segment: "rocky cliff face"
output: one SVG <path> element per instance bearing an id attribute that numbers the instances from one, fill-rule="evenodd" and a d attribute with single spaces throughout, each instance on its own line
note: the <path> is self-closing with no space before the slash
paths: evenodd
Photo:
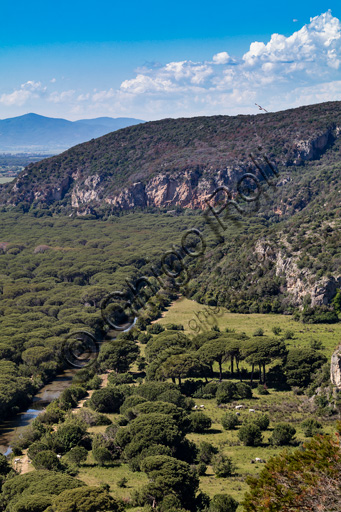
<path id="1" fill-rule="evenodd" d="M 337 387 L 341 389 L 341 344 L 334 352 L 331 359 L 331 369 L 330 376 L 332 384 Z"/>
<path id="2" fill-rule="evenodd" d="M 101 203 L 111 205 L 120 209 L 127 209 L 151 206 L 157 207 L 180 206 L 186 208 L 197 208 L 204 209 L 208 207 L 205 201 L 218 187 L 223 185 L 231 188 L 241 176 L 250 170 L 249 164 L 238 163 L 239 165 L 218 169 L 207 168 L 199 172 L 197 169 L 186 169 L 176 172 L 166 172 L 158 174 L 146 182 L 136 182 L 117 193 L 108 192 L 106 181 L 102 180 L 100 174 L 91 175 L 84 180 L 79 172 L 72 175 L 74 181 L 71 194 L 71 203 L 73 207 L 82 209 L 87 205 L 95 206 Z M 295 155 L 294 164 L 299 165 L 304 161 L 317 159 L 335 138 L 335 131 L 330 130 L 311 140 L 295 142 L 293 154 Z M 282 178 L 278 186 L 286 183 L 289 178 Z M 290 165 L 287 160 L 286 165 Z"/>
<path id="3" fill-rule="evenodd" d="M 0 188 L 0 204 L 16 205 L 21 202 L 50 205 L 61 200 L 81 212 L 87 207 L 95 208 L 107 205 L 122 209 L 152 206 L 158 207 L 177 206 L 192 208 L 205 208 L 205 200 L 218 186 L 223 185 L 233 188 L 241 173 L 257 170 L 250 158 L 250 152 L 255 152 L 259 161 L 265 153 L 274 164 L 290 173 L 291 168 L 319 158 L 341 135 L 341 101 L 266 115 L 229 117 L 221 116 L 159 121 L 128 128 L 75 147 L 60 155 L 32 165 L 25 169 L 15 182 Z M 263 146 L 259 150 L 260 140 Z"/>
<path id="4" fill-rule="evenodd" d="M 276 276 L 285 278 L 285 285 L 286 291 L 290 294 L 293 304 L 300 307 L 304 298 L 309 294 L 311 298 L 311 307 L 328 305 L 336 293 L 337 289 L 341 287 L 341 276 L 339 275 L 328 277 L 323 277 L 317 280 L 315 275 L 307 268 L 300 269 L 297 264 L 298 257 L 288 257 L 282 250 L 278 249 L 270 242 L 263 240 L 258 240 L 255 247 L 255 252 L 260 262 L 267 260 L 272 262 L 275 266 Z"/>
<path id="5" fill-rule="evenodd" d="M 117 194 L 107 193 L 105 187 L 99 175 L 90 176 L 83 182 L 78 182 L 76 175 L 75 182 L 72 188 L 72 207 L 81 208 L 85 205 L 104 203 L 122 209 L 129 209 L 137 207 L 146 207 L 150 206 L 157 207 L 179 206 L 187 208 L 207 208 L 205 201 L 220 185 L 230 186 L 241 170 L 229 168 L 215 173 L 208 171 L 199 172 L 195 170 L 187 170 L 173 174 L 159 174 L 145 183 L 139 182 L 134 183 Z"/>

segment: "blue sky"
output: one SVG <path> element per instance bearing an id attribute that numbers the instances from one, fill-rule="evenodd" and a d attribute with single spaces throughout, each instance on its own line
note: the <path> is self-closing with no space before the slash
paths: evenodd
<path id="1" fill-rule="evenodd" d="M 0 34 L 0 119 L 30 112 L 56 117 L 74 119 L 106 115 L 136 117 L 148 120 L 170 117 L 222 114 L 257 113 L 256 102 L 272 111 L 323 101 L 341 99 L 341 2 L 331 1 L 327 5 L 314 1 L 306 2 L 288 1 L 280 5 L 272 1 L 257 2 L 187 1 L 159 2 L 75 1 L 45 2 L 39 1 L 11 3 L 7 0 L 1 5 Z"/>

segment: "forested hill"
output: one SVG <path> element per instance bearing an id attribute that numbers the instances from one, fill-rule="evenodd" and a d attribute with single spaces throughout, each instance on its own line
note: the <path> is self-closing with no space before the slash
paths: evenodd
<path id="1" fill-rule="evenodd" d="M 274 113 L 234 117 L 220 116 L 162 120 L 129 127 L 74 147 L 62 154 L 28 166 L 12 184 L 1 187 L 0 204 L 17 205 L 22 202 L 24 207 L 48 205 L 57 210 L 73 208 L 79 213 L 99 211 L 103 206 L 115 209 L 155 206 L 205 207 L 204 199 L 219 185 L 226 185 L 232 188 L 238 178 L 249 168 L 255 168 L 249 156 L 250 152 L 264 155 L 285 174 L 285 183 L 293 182 L 307 173 L 307 163 L 317 161 L 328 166 L 336 164 L 339 160 L 338 143 L 341 131 L 341 102 L 330 102 Z M 293 197 L 288 197 L 279 209 L 283 214 L 292 205 Z M 296 211 L 306 205 L 304 201 L 297 205 Z M 315 195 L 320 190 L 314 189 L 310 195 Z"/>

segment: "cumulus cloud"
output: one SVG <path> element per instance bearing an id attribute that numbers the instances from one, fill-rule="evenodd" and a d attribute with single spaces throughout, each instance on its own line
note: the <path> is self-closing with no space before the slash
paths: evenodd
<path id="1" fill-rule="evenodd" d="M 134 96 L 137 103 L 145 105 L 150 104 L 152 98 L 165 108 L 180 114 L 199 114 L 203 108 L 205 113 L 236 113 L 241 111 L 241 106 L 252 112 L 253 100 L 257 98 L 266 104 L 277 102 L 277 109 L 284 108 L 297 99 L 297 89 L 302 91 L 301 99 L 315 84 L 328 84 L 323 89 L 329 88 L 331 95 L 336 99 L 337 89 L 331 87 L 332 82 L 338 79 L 341 65 L 341 22 L 329 11 L 310 19 L 310 22 L 287 37 L 278 33 L 273 34 L 268 42 L 256 41 L 252 42 L 248 50 L 239 60 L 231 57 L 226 50 L 214 54 L 211 61 L 194 62 L 190 60 L 175 62 L 141 69 L 136 77 L 122 82 L 120 91 Z M 309 95 L 311 102 L 319 101 L 318 89 L 312 89 Z M 185 107 L 190 110 L 181 112 Z"/>
<path id="2" fill-rule="evenodd" d="M 216 64 L 226 64 L 232 61 L 231 57 L 229 55 L 225 50 L 224 52 L 220 52 L 214 55 L 213 58 L 213 62 Z"/>
<path id="3" fill-rule="evenodd" d="M 269 111 L 288 108 L 304 104 L 341 99 L 340 75 L 341 63 L 341 22 L 328 11 L 314 18 L 289 36 L 274 33 L 268 41 L 254 41 L 240 58 L 233 57 L 223 48 L 209 60 L 195 61 L 189 59 L 165 63 L 147 62 L 137 69 L 133 78 L 123 80 L 119 88 L 109 87 L 103 90 L 74 90 L 49 92 L 38 82 L 29 81 L 13 92 L 5 93 L 0 96 L 0 103 L 7 105 L 22 105 L 33 98 L 43 97 L 48 101 L 64 107 L 66 111 L 89 115 L 126 115 L 148 119 L 182 116 L 222 114 L 257 113 L 254 103 L 260 103 Z"/>
<path id="4" fill-rule="evenodd" d="M 338 69 L 340 62 L 339 58 L 341 55 L 341 23 L 337 18 L 333 17 L 330 11 L 311 19 L 310 23 L 288 37 L 278 34 L 273 34 L 269 42 L 265 44 L 262 42 L 253 42 L 248 52 L 244 54 L 243 60 L 247 66 L 252 67 L 262 66 L 264 63 L 281 64 L 281 73 L 290 73 L 292 69 L 291 64 L 303 63 L 303 65 L 300 70 L 305 70 L 311 74 L 312 68 L 317 66 L 322 69 L 326 66 Z"/>
<path id="5" fill-rule="evenodd" d="M 21 106 L 25 104 L 29 100 L 33 98 L 37 98 L 45 94 L 47 88 L 42 86 L 41 82 L 30 81 L 23 83 L 20 88 L 8 94 L 4 93 L 0 97 L 0 103 L 7 106 Z"/>
<path id="6" fill-rule="evenodd" d="M 55 91 L 53 92 L 49 95 L 48 100 L 54 103 L 64 103 L 69 100 L 72 99 L 75 94 L 76 90 L 69 90 L 60 92 Z"/>

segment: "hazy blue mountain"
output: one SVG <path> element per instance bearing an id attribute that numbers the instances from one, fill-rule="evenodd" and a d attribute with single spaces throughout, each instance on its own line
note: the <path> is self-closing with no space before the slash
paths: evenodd
<path id="1" fill-rule="evenodd" d="M 142 120 L 131 118 L 116 118 L 104 117 L 93 119 L 87 119 L 75 121 L 74 122 L 63 119 L 45 117 L 32 113 L 30 113 L 22 116 L 0 120 L 0 152 L 22 152 L 20 151 L 33 152 L 42 151 L 52 153 L 60 152 L 80 143 L 99 137 L 113 131 L 143 122 Z"/>

